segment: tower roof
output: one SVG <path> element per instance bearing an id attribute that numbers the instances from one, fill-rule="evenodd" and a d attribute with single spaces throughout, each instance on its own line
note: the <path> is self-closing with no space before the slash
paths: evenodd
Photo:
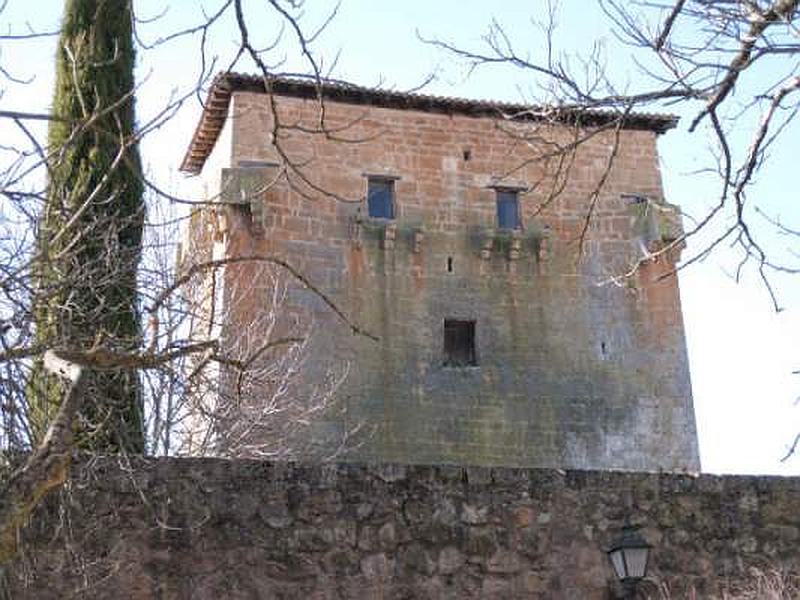
<path id="1" fill-rule="evenodd" d="M 199 173 L 212 150 L 225 123 L 232 94 L 239 91 L 252 92 L 300 98 L 321 98 L 339 102 L 389 108 L 478 117 L 501 117 L 516 120 L 556 120 L 566 123 L 579 123 L 585 126 L 601 126 L 622 121 L 622 128 L 654 131 L 660 134 L 676 126 L 678 118 L 674 115 L 563 107 L 521 104 L 404 92 L 377 88 L 370 88 L 333 80 L 318 81 L 311 78 L 265 77 L 231 72 L 221 72 L 213 79 L 201 116 L 181 165 L 181 171 L 192 174 Z"/>

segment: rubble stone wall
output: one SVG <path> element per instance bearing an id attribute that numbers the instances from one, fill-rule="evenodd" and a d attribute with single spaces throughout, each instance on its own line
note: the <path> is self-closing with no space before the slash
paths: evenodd
<path id="1" fill-rule="evenodd" d="M 659 586 L 667 586 L 674 598 L 684 598 L 693 586 L 699 598 L 710 598 L 753 582 L 758 569 L 765 574 L 774 569 L 800 576 L 800 478 L 756 477 L 497 468 L 335 464 L 312 466 L 240 460 L 188 459 L 117 460 L 103 459 L 77 466 L 68 489 L 35 515 L 24 535 L 23 556 L 6 571 L 13 598 L 172 599 L 410 599 L 607 598 L 614 579 L 604 550 L 629 517 L 653 546 L 649 579 L 641 589 L 659 599 Z"/>

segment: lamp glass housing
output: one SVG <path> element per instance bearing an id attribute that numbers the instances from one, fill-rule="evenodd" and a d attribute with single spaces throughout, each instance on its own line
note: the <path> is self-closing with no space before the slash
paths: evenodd
<path id="1" fill-rule="evenodd" d="M 608 556 L 617 577 L 622 582 L 642 579 L 646 576 L 648 563 L 649 553 L 651 547 L 639 533 L 636 527 L 629 525 L 625 525 L 621 535 L 608 550 Z"/>

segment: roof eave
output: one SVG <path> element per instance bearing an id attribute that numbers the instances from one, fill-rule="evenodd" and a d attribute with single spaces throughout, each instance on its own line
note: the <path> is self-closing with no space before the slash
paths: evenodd
<path id="1" fill-rule="evenodd" d="M 328 99 L 347 103 L 451 114 L 461 114 L 478 117 L 504 117 L 516 120 L 524 119 L 539 120 L 554 118 L 563 122 L 573 121 L 585 126 L 594 126 L 618 122 L 620 118 L 624 119 L 623 127 L 630 129 L 650 130 L 660 135 L 677 126 L 678 118 L 673 115 L 635 113 L 624 115 L 611 111 L 557 110 L 504 103 L 417 94 L 409 94 L 395 91 L 375 89 L 335 82 L 324 82 L 321 86 L 315 81 L 309 79 L 275 78 L 266 82 L 263 77 L 222 71 L 212 82 L 202 114 L 179 170 L 188 174 L 199 174 L 212 150 L 225 123 L 232 93 L 241 91 L 245 92 L 266 93 L 268 85 L 270 93 L 282 96 L 316 98 L 321 94 Z"/>

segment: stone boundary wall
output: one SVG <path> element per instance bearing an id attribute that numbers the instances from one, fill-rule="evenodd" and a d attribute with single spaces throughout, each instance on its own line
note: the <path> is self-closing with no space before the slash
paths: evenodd
<path id="1" fill-rule="evenodd" d="M 474 598 L 608 598 L 613 579 L 604 550 L 628 515 L 653 545 L 650 579 L 643 588 L 659 599 L 658 585 L 668 586 L 674 598 L 684 598 L 692 585 L 703 599 L 751 582 L 755 569 L 800 573 L 800 478 L 694 475 L 528 469 L 346 464 L 308 465 L 209 459 L 101 459 L 78 464 L 70 484 L 37 513 L 23 536 L 23 555 L 4 573 L 11 598 L 205 599 Z"/>

